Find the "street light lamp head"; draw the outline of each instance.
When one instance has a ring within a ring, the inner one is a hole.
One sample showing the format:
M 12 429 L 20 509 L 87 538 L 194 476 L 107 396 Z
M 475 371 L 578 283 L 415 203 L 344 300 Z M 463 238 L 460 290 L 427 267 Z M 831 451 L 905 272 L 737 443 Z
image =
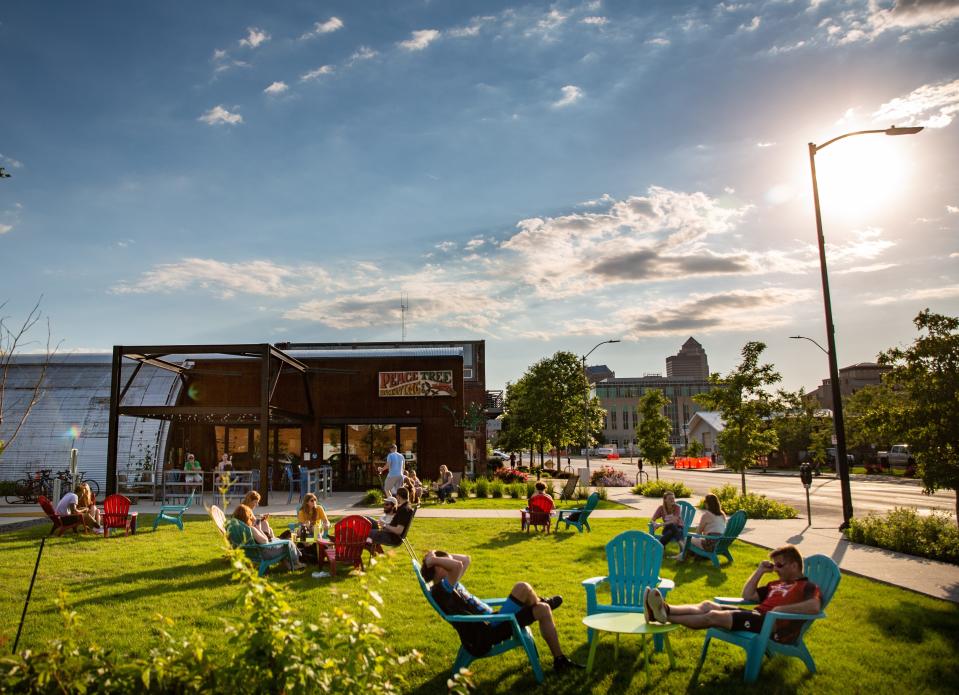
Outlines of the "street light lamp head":
M 885 130 L 884 133 L 891 136 L 902 135 L 908 135 L 917 134 L 925 128 L 923 127 L 902 127 L 892 126 Z

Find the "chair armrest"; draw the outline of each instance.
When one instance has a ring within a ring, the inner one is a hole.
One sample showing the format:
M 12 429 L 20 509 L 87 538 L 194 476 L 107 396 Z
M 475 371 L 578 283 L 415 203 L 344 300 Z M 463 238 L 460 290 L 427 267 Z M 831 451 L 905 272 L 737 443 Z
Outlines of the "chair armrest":
M 748 600 L 740 597 L 717 597 L 712 598 L 715 602 L 724 605 L 754 605 L 758 602 Z
M 675 588 L 675 582 L 671 579 L 659 577 L 656 587 L 663 590 L 670 591 Z
M 575 508 L 571 509 L 566 509 L 558 510 L 558 520 L 562 521 L 564 516 L 569 515 L 575 512 L 583 512 L 583 508 Z
M 813 614 L 795 613 L 789 613 L 777 611 L 768 611 L 766 616 L 774 620 L 812 620 L 825 618 L 826 614 L 822 612 Z
M 514 622 L 518 629 L 518 622 L 516 621 L 515 614 L 502 614 L 495 613 L 491 614 L 471 615 L 446 615 L 446 619 L 450 622 L 474 623 L 478 622 L 491 623 Z
M 503 604 L 509 599 L 505 598 L 490 598 L 486 599 L 479 599 L 488 605 L 493 606 L 498 606 Z
M 585 587 L 589 586 L 591 587 L 595 587 L 608 580 L 608 576 L 598 576 L 586 579 L 581 582 L 581 585 Z

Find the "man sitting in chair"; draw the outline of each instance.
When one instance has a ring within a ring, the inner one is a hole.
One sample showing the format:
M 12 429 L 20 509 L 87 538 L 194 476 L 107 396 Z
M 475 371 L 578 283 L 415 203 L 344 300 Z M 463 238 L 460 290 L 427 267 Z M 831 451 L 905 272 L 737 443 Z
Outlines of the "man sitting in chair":
M 379 545 L 394 546 L 401 545 L 403 536 L 413 517 L 413 509 L 409 503 L 409 493 L 406 487 L 400 487 L 396 493 L 396 500 L 398 504 L 389 523 L 381 523 L 378 528 L 372 530 L 368 542 Z
M 821 596 L 819 588 L 802 574 L 804 558 L 794 545 L 787 545 L 771 551 L 769 560 L 762 561 L 743 587 L 742 596 L 747 602 L 759 604 L 753 609 L 741 609 L 734 605 L 722 605 L 709 600 L 699 604 L 667 605 L 658 589 L 646 589 L 644 596 L 646 622 L 674 623 L 695 629 L 718 627 L 736 631 L 760 633 L 766 613 L 772 610 L 788 613 L 805 614 L 817 614 L 821 607 Z M 803 620 L 781 620 L 774 628 L 772 640 L 782 643 L 792 643 L 799 635 Z M 779 577 L 760 588 L 758 584 L 764 575 L 774 571 Z
M 424 555 L 421 571 L 426 583 L 432 582 L 431 594 L 443 611 L 449 615 L 478 615 L 495 613 L 490 606 L 472 595 L 460 582 L 472 562 L 468 555 L 447 553 L 440 550 L 433 550 Z M 546 599 L 540 599 L 531 585 L 525 582 L 518 582 L 513 588 L 507 600 L 501 607 L 499 613 L 515 614 L 520 627 L 526 627 L 537 621 L 543 638 L 549 647 L 553 656 L 554 669 L 559 672 L 585 667 L 569 659 L 562 651 L 552 612 L 562 604 L 563 598 L 557 595 Z M 491 648 L 513 636 L 511 624 L 507 622 L 490 623 L 479 622 L 475 623 L 453 623 L 461 638 L 464 647 L 474 656 L 479 657 L 489 652 Z

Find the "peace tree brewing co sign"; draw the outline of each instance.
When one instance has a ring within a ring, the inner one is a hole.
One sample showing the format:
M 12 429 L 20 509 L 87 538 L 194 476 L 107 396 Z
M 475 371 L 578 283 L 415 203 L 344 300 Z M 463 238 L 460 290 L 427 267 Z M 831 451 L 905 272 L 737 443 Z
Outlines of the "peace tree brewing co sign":
M 453 370 L 439 370 L 417 371 L 406 371 L 378 372 L 378 396 L 383 397 L 440 396 L 452 396 L 454 392 L 453 385 Z

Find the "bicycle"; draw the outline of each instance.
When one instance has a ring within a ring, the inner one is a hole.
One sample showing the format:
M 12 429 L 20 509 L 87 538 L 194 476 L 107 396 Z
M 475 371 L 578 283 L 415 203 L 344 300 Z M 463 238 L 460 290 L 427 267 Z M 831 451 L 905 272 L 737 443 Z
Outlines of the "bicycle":
M 51 469 L 41 469 L 29 477 L 18 480 L 14 483 L 14 494 L 5 496 L 7 504 L 28 504 L 37 502 L 40 495 L 50 498 L 52 487 Z
M 65 491 L 72 491 L 79 484 L 85 483 L 89 486 L 94 499 L 98 499 L 100 490 L 98 482 L 94 479 L 86 478 L 86 474 L 82 471 L 78 471 L 74 480 L 71 479 L 69 470 L 61 470 L 56 475 L 57 478 L 68 485 Z

